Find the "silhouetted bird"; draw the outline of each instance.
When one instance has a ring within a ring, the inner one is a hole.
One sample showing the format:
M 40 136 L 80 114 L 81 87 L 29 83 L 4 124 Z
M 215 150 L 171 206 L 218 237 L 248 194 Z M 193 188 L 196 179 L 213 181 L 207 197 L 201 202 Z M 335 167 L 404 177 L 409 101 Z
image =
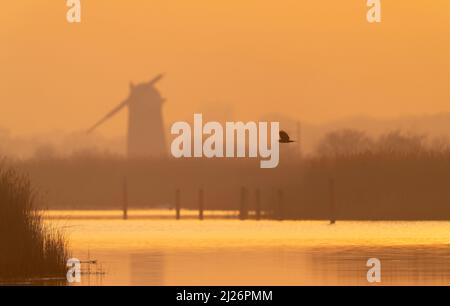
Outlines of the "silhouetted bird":
M 289 135 L 284 131 L 280 131 L 279 136 L 280 134 L 280 138 L 279 142 L 282 143 L 291 143 L 296 142 L 291 140 Z

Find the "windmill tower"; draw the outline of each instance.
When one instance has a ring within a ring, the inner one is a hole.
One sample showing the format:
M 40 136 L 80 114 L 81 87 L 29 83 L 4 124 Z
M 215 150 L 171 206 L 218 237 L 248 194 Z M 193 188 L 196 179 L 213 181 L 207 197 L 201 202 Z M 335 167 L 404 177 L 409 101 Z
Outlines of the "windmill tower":
M 130 93 L 128 98 L 111 111 L 91 128 L 87 132 L 92 133 L 95 129 L 115 115 L 124 108 L 128 106 L 128 123 L 127 146 L 127 153 L 129 158 L 138 158 L 159 157 L 166 156 L 167 152 L 162 113 L 162 106 L 165 101 L 161 96 L 159 92 L 154 86 L 158 81 L 162 79 L 163 75 L 159 75 L 150 82 L 137 85 L 130 84 Z

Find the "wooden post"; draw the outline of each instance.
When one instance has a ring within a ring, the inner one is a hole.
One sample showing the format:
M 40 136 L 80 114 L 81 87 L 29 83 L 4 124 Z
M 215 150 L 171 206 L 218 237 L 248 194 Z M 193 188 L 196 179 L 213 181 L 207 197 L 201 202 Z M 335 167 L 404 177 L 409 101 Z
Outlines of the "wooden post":
M 330 212 L 329 210 L 330 216 L 330 224 L 335 224 L 336 222 L 336 216 L 335 197 L 335 183 L 334 179 L 330 178 L 329 181 L 330 202 L 330 208 L 329 206 Z
M 261 199 L 260 190 L 258 187 L 255 192 L 255 204 L 256 216 L 256 220 L 261 220 Z
M 241 188 L 240 205 L 240 220 L 246 220 L 248 217 L 247 197 L 247 191 L 245 187 L 243 187 Z
M 199 220 L 204 220 L 204 190 L 201 188 L 199 191 Z
M 284 219 L 284 213 L 283 192 L 280 188 L 278 191 L 278 201 L 277 205 L 278 210 L 277 217 L 279 221 L 283 221 Z
M 128 178 L 124 177 L 123 182 L 123 220 L 127 220 L 128 218 L 128 188 L 127 179 Z
M 180 220 L 181 218 L 181 200 L 180 191 L 178 188 L 175 193 L 175 198 L 176 216 L 176 220 Z

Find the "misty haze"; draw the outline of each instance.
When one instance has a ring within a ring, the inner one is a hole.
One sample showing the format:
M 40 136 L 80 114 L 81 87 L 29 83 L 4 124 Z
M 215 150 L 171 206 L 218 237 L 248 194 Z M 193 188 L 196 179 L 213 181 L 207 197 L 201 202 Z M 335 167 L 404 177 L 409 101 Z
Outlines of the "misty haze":
M 79 22 L 68 22 L 66 2 L 21 0 L 3 3 L 0 16 L 0 284 L 103 285 L 367 285 L 367 259 L 379 259 L 383 268 L 382 285 L 414 284 L 419 285 L 450 284 L 450 106 L 450 1 L 436 0 L 427 4 L 418 0 L 383 1 L 382 18 L 373 23 L 367 22 L 367 1 L 334 1 L 254 0 L 236 1 L 186 0 L 82 1 Z M 224 142 L 215 142 L 203 156 L 194 157 L 195 147 L 212 135 L 194 135 L 178 149 L 193 149 L 186 154 L 173 154 L 171 127 L 181 122 L 195 130 L 194 114 L 201 114 L 203 123 L 213 122 L 215 126 L 226 127 L 226 123 L 273 123 L 277 133 L 267 133 L 268 142 L 276 148 L 268 158 L 250 144 L 266 139 L 263 132 L 247 131 L 244 144 L 217 128 Z M 66 281 L 67 259 L 79 259 L 81 283 Z M 227 158 L 206 158 L 222 147 Z M 274 156 L 271 170 L 261 167 Z

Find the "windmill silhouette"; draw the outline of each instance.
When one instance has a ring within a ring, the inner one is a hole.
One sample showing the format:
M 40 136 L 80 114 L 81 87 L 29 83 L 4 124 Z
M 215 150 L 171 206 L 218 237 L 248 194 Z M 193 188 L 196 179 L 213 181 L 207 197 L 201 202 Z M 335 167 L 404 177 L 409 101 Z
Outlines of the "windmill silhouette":
M 165 156 L 167 152 L 162 113 L 162 106 L 165 101 L 161 96 L 159 92 L 154 85 L 164 77 L 160 74 L 149 82 L 136 85 L 130 84 L 130 93 L 127 99 L 121 103 L 89 129 L 87 133 L 91 133 L 101 125 L 122 110 L 123 108 L 128 107 L 128 123 L 127 146 L 127 153 L 129 158 L 137 158 L 160 157 Z

